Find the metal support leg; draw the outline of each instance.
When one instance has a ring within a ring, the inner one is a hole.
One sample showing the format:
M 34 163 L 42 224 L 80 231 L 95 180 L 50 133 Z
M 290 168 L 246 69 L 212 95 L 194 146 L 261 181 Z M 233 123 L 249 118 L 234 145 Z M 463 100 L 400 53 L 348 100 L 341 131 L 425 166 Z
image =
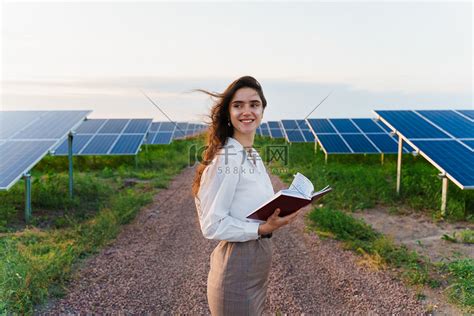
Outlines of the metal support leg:
M 446 212 L 447 197 L 448 183 L 448 179 L 445 174 L 444 176 L 443 174 L 442 183 L 442 194 L 441 209 L 441 213 L 442 217 L 444 217 Z
M 398 148 L 397 168 L 397 179 L 396 188 L 397 194 L 400 194 L 401 175 L 402 158 L 403 142 L 403 141 L 400 135 L 399 137 Z
M 138 167 L 138 157 L 136 154 L 134 157 L 135 165 L 136 170 Z
M 381 164 L 383 167 L 384 161 L 384 153 L 382 153 L 381 156 Z
M 24 174 L 25 184 L 25 220 L 27 224 L 30 222 L 31 214 L 32 214 L 31 201 L 31 174 L 28 172 Z
M 325 162 L 327 165 L 328 156 L 327 152 L 326 154 L 325 152 Z
M 73 135 L 71 132 L 68 136 L 68 150 L 69 170 L 69 198 L 73 199 Z

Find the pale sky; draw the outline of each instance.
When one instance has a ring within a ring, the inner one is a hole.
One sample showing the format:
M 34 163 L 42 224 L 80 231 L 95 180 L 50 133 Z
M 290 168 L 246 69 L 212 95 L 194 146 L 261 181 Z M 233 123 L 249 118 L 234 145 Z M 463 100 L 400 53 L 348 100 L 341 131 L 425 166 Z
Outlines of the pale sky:
M 214 3 L 118 2 L 2 2 L 2 71 L 1 109 L 93 109 L 92 117 L 152 117 L 157 120 L 165 119 L 138 91 L 143 88 L 174 120 L 200 120 L 208 111 L 210 100 L 201 94 L 187 92 L 198 87 L 220 92 L 232 81 L 242 75 L 252 75 L 262 83 L 269 104 L 264 119 L 303 118 L 331 91 L 331 96 L 310 117 L 372 117 L 371 109 L 420 108 L 473 108 L 472 47 L 472 2 L 394 2 L 390 3 L 358 2 L 245 3 L 241 2 Z

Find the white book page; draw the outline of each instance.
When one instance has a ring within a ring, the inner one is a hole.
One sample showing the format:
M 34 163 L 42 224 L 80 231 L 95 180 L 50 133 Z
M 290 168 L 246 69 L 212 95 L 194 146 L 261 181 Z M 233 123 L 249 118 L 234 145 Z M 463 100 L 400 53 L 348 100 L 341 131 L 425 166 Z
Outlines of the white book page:
M 305 197 L 310 199 L 314 190 L 314 187 L 310 180 L 308 179 L 303 175 L 299 173 L 297 173 L 294 178 L 289 188 L 289 190 L 297 191 Z

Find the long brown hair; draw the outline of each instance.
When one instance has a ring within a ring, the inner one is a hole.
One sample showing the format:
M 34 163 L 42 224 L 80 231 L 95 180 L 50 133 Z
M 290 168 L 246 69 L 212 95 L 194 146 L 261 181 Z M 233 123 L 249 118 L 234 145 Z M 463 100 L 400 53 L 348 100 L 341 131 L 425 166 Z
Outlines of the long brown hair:
M 234 130 L 232 124 L 227 124 L 230 122 L 229 107 L 231 101 L 237 91 L 238 90 L 246 87 L 254 89 L 258 94 L 262 102 L 264 110 L 267 104 L 260 83 L 254 78 L 250 76 L 244 76 L 231 83 L 222 93 L 211 92 L 200 89 L 196 90 L 205 93 L 215 98 L 215 103 L 211 109 L 210 118 L 211 122 L 210 122 L 207 135 L 206 148 L 203 153 L 202 157 L 202 161 L 197 168 L 192 188 L 193 195 L 197 196 L 200 186 L 201 177 L 206 167 L 214 158 L 220 148 L 224 146 L 226 139 L 233 136 Z

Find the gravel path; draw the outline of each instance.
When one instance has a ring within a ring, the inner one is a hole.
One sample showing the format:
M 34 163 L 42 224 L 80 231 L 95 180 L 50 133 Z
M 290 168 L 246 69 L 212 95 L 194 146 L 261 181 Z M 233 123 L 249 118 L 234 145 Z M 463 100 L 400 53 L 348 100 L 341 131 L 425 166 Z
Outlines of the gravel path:
M 81 313 L 109 313 L 142 314 L 146 312 L 169 314 L 209 314 L 206 298 L 206 283 L 209 266 L 209 255 L 218 242 L 204 239 L 200 231 L 190 187 L 194 172 L 194 168 L 187 168 L 172 181 L 168 189 L 160 191 L 154 198 L 154 203 L 142 211 L 132 223 L 124 227 L 114 243 L 95 256 L 85 261 L 74 277 L 69 287 L 69 292 L 63 299 L 51 301 L 37 310 L 36 314 Z M 295 222 L 275 233 L 273 238 L 274 252 L 266 309 L 266 314 L 282 313 L 329 314 L 423 314 L 423 307 L 415 298 L 415 294 L 386 273 L 366 271 L 356 263 L 358 258 L 352 252 L 343 250 L 338 242 L 331 240 L 322 241 L 314 234 L 304 232 L 304 220 L 302 214 Z M 280 189 L 283 185 L 278 178 L 271 176 L 275 189 Z

